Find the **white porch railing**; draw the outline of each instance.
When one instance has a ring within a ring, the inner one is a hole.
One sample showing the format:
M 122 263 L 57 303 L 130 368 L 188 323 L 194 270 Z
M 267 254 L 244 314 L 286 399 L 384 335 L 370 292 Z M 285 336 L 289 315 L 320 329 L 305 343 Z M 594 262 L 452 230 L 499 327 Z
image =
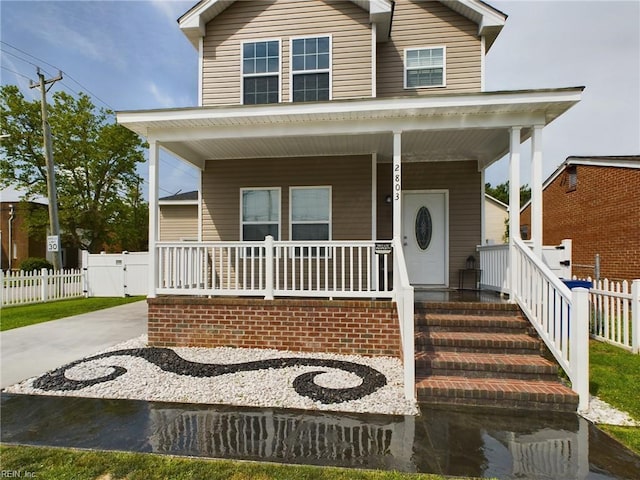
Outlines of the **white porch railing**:
M 628 281 L 616 282 L 605 279 L 593 282 L 593 287 L 589 289 L 590 309 L 590 329 L 591 337 L 597 340 L 612 344 L 637 354 L 640 353 L 640 279 L 634 280 L 630 285 Z
M 579 410 L 587 410 L 589 402 L 589 353 L 588 349 L 589 321 L 588 290 L 581 288 L 570 290 L 533 252 L 521 239 L 514 239 L 516 265 L 509 266 L 509 245 L 482 246 L 478 247 L 482 272 L 481 288 L 507 293 L 515 300 L 572 382 L 572 388 L 579 396 Z M 510 268 L 516 268 L 516 285 L 509 287 Z
M 414 289 L 410 284 L 405 260 L 401 243 L 399 239 L 395 239 L 393 243 L 394 261 L 394 283 L 393 287 L 394 291 L 394 300 L 396 304 L 399 319 L 401 335 L 403 357 L 404 375 L 404 386 L 405 398 L 413 400 L 415 397 L 415 350 L 414 323 Z
M 0 272 L 0 306 L 37 303 L 63 299 L 84 297 L 84 273 L 80 270 L 68 270 L 50 271 L 43 269 L 39 271 L 26 272 L 22 271 L 12 272 Z
M 502 293 L 509 293 L 507 278 L 508 265 L 509 261 L 509 244 L 499 244 L 497 245 L 485 245 L 477 247 L 480 259 L 480 264 L 482 271 L 480 283 L 480 289 L 496 291 Z
M 392 247 L 390 242 L 354 241 L 330 241 L 308 242 L 274 241 L 270 236 L 262 242 L 161 242 L 157 244 L 158 276 L 155 293 L 179 295 L 216 295 L 261 296 L 271 300 L 275 296 L 373 298 L 393 298 L 390 279 Z
M 579 411 L 587 410 L 589 403 L 589 323 L 588 290 L 583 288 L 569 289 L 520 239 L 513 239 L 516 256 L 516 285 L 512 287 L 511 297 L 517 302 L 555 358 L 571 380 L 573 389 L 579 396 Z

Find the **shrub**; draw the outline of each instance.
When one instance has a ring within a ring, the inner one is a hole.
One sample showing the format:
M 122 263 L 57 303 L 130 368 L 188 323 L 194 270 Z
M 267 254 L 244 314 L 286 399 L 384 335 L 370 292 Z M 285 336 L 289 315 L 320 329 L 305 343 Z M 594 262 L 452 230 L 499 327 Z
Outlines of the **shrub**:
M 41 258 L 32 257 L 28 258 L 21 262 L 20 266 L 20 270 L 30 272 L 36 270 L 40 270 L 45 267 L 48 271 L 53 269 L 53 265 L 45 259 Z

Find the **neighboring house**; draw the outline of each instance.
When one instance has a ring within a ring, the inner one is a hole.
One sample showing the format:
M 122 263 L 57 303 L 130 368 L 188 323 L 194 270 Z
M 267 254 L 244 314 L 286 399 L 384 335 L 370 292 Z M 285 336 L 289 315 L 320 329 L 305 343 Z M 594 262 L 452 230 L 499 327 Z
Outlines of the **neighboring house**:
M 0 228 L 1 246 L 0 267 L 2 271 L 19 269 L 21 262 L 28 258 L 33 257 L 46 258 L 46 237 L 44 232 L 40 235 L 29 235 L 26 222 L 27 218 L 37 210 L 42 210 L 46 216 L 47 206 L 43 203 L 22 201 L 18 198 L 9 198 L 3 193 L 0 203 Z
M 405 357 L 405 386 L 407 395 L 413 397 L 413 288 L 447 289 L 458 285 L 458 275 L 483 242 L 485 227 L 484 170 L 509 154 L 511 197 L 517 202 L 521 143 L 531 138 L 532 171 L 541 166 L 543 128 L 580 101 L 583 88 L 485 92 L 485 57 L 505 24 L 506 15 L 482 1 L 300 0 L 248 1 L 202 0 L 179 19 L 179 26 L 198 52 L 198 107 L 117 112 L 118 123 L 147 138 L 149 145 L 150 256 L 149 297 L 149 342 L 153 345 L 228 345 Z M 158 193 L 160 148 L 200 169 L 198 241 L 176 245 L 161 241 Z M 518 269 L 511 269 L 505 281 L 495 281 L 506 291 L 517 282 Z M 519 232 L 518 205 L 510 207 L 510 226 Z M 541 257 L 541 236 L 535 227 L 533 251 Z M 507 252 L 526 250 L 512 237 Z M 541 192 L 541 179 L 532 178 L 531 188 Z M 534 217 L 540 225 L 541 209 L 535 208 Z M 481 265 L 483 278 L 491 265 Z
M 509 217 L 509 207 L 499 200 L 488 194 L 485 194 L 484 210 L 485 218 L 485 234 L 483 244 L 488 244 L 488 245 L 505 243 L 506 235 L 507 221 Z
M 600 277 L 615 280 L 631 280 L 640 278 L 640 155 L 632 156 L 569 156 L 544 183 L 543 200 L 543 241 L 549 245 L 559 244 L 564 238 L 572 240 L 572 250 L 573 274 L 579 277 L 593 276 L 596 253 L 600 256 Z M 527 203 L 521 213 L 521 226 L 525 233 L 530 225 L 531 206 Z
M 198 201 L 199 195 L 197 191 L 191 191 L 160 198 L 158 202 L 159 210 L 159 241 L 199 241 L 199 203 Z

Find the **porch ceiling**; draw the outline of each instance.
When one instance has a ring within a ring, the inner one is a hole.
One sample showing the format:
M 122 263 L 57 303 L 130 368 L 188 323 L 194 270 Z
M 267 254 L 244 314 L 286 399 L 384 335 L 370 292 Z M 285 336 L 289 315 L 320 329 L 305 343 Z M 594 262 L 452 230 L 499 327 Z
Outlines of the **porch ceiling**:
M 118 122 L 151 141 L 156 141 L 166 150 L 201 168 L 206 160 L 358 154 L 377 153 L 380 161 L 390 161 L 392 156 L 392 132 L 402 131 L 402 161 L 435 161 L 476 160 L 481 170 L 502 157 L 509 150 L 509 129 L 514 126 L 522 127 L 522 141 L 529 137 L 530 126 L 548 124 L 580 100 L 582 87 L 566 89 L 484 93 L 468 95 L 442 95 L 433 97 L 353 100 L 298 104 L 294 103 L 256 106 L 206 107 L 179 109 L 125 112 L 117 113 Z

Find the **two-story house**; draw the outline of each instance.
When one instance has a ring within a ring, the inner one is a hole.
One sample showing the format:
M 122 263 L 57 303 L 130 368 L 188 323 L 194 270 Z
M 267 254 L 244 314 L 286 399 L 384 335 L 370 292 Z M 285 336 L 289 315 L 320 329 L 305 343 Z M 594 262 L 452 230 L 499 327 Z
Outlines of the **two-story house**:
M 542 129 L 580 100 L 582 88 L 485 92 L 485 58 L 506 22 L 506 15 L 480 0 L 266 0 L 254 1 L 202 0 L 179 19 L 179 26 L 198 52 L 198 107 L 118 112 L 117 121 L 149 141 L 150 217 L 149 342 L 156 345 L 230 345 L 404 356 L 409 396 L 413 395 L 413 288 L 446 288 L 457 285 L 459 271 L 482 242 L 484 226 L 484 169 L 509 153 L 512 185 L 519 185 L 520 143 L 532 137 L 532 162 L 540 168 Z M 158 241 L 158 189 L 160 148 L 200 169 L 198 242 L 174 243 Z M 533 227 L 538 243 L 542 235 Z M 520 219 L 511 215 L 511 226 Z

